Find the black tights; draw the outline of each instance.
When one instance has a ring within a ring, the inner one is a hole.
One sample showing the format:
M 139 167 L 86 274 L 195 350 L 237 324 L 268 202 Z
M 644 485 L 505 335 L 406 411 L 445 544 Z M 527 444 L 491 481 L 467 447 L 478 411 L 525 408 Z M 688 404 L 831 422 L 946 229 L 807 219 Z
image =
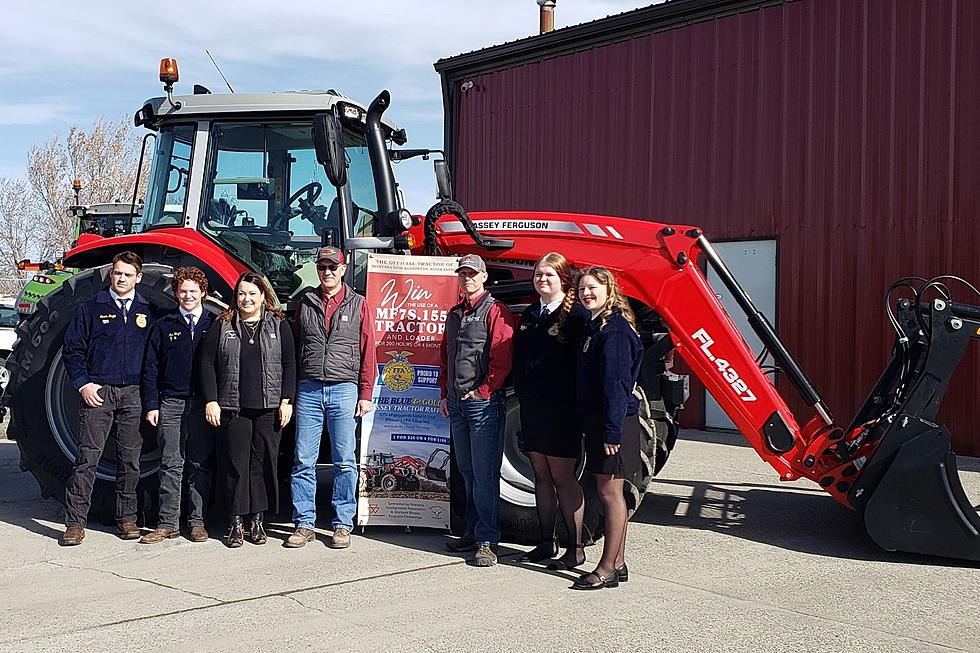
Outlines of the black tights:
M 577 553 L 582 544 L 582 535 L 584 512 L 584 498 L 582 490 L 575 476 L 575 459 L 549 456 L 531 451 L 529 458 L 535 473 L 535 496 L 542 544 L 549 543 L 555 539 L 556 518 L 560 507 L 568 535 L 566 562 L 578 565 L 581 561 Z

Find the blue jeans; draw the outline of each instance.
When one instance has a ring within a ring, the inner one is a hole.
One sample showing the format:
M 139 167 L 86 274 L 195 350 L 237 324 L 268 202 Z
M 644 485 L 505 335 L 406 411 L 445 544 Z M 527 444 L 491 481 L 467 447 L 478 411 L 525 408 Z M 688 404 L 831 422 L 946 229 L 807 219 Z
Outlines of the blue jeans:
M 332 504 L 335 512 L 332 530 L 342 526 L 351 531 L 356 510 L 358 473 L 357 468 L 356 435 L 357 419 L 355 415 L 358 397 L 358 385 L 352 382 L 324 382 L 308 379 L 300 379 L 298 386 L 296 405 L 296 442 L 294 462 L 291 477 L 291 490 L 293 506 L 293 520 L 296 527 L 313 528 L 316 520 L 315 498 L 316 494 L 316 465 L 325 420 L 331 443 L 331 459 L 334 469 Z
M 459 470 L 464 482 L 466 494 L 465 528 L 464 535 L 470 535 L 479 543 L 499 544 L 500 534 L 499 488 L 504 439 L 505 409 L 502 395 L 499 391 L 492 394 L 489 400 L 471 399 L 464 401 L 452 396 L 448 397 L 448 409 L 451 426 L 452 444 Z

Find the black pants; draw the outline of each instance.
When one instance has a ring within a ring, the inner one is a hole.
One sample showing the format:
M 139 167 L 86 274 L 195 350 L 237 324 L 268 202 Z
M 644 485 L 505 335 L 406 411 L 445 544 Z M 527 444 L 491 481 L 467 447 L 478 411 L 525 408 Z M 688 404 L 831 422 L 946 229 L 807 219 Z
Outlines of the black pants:
M 221 481 L 226 506 L 229 516 L 244 515 L 278 509 L 277 459 L 281 433 L 278 420 L 277 409 L 242 409 L 238 411 L 223 411 L 218 436 L 218 445 Z
M 99 393 L 103 400 L 103 405 L 95 409 L 82 402 L 79 412 L 78 448 L 74 467 L 66 485 L 66 525 L 85 527 L 90 506 L 99 461 L 105 448 L 109 433 L 114 423 L 116 427 L 116 452 L 115 517 L 118 523 L 136 521 L 137 504 L 136 489 L 139 478 L 139 463 L 142 446 L 142 440 L 139 430 L 141 415 L 141 403 L 139 385 L 114 386 L 103 385 Z

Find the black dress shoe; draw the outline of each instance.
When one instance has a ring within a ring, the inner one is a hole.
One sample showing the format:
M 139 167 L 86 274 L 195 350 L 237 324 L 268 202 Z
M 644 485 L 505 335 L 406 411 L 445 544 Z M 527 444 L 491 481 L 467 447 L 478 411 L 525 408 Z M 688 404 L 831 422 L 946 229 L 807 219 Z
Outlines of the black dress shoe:
M 237 548 L 242 546 L 244 541 L 244 528 L 241 516 L 233 516 L 230 521 L 229 530 L 226 536 L 226 546 L 230 548 Z
M 254 544 L 259 545 L 265 544 L 267 541 L 267 536 L 264 528 L 263 517 L 263 513 L 259 512 L 254 515 L 251 521 L 249 532 L 250 541 Z
M 608 577 L 604 577 L 595 572 L 591 572 L 582 576 L 575 581 L 571 587 L 572 589 L 581 590 L 596 590 L 606 588 L 618 587 L 619 583 L 619 578 L 617 570 L 613 570 Z M 590 578 L 596 578 L 596 582 L 590 581 Z
M 586 560 L 584 549 L 584 545 L 577 545 L 573 547 L 569 547 L 561 558 L 552 561 L 546 566 L 550 570 L 572 570 L 584 564 Z
M 557 555 L 558 547 L 556 539 L 540 543 L 534 548 L 520 556 L 517 562 L 525 562 L 536 563 L 553 558 Z
M 620 582 L 628 582 L 629 578 L 629 571 L 627 566 L 624 561 L 624 564 L 616 570 Z

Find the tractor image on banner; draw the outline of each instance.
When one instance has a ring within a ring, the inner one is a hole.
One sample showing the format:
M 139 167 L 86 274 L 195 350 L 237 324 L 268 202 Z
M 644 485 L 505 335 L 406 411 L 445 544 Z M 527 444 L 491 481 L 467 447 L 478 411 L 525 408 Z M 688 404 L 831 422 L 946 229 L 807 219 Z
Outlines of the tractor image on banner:
M 439 412 L 440 391 L 439 387 L 440 353 L 447 312 L 457 302 L 456 257 L 410 257 L 395 255 L 371 254 L 368 259 L 367 302 L 374 313 L 378 369 L 372 400 L 376 407 L 371 432 L 363 431 L 360 442 L 358 524 L 421 526 L 448 529 L 450 520 L 449 483 L 450 440 L 449 423 Z

